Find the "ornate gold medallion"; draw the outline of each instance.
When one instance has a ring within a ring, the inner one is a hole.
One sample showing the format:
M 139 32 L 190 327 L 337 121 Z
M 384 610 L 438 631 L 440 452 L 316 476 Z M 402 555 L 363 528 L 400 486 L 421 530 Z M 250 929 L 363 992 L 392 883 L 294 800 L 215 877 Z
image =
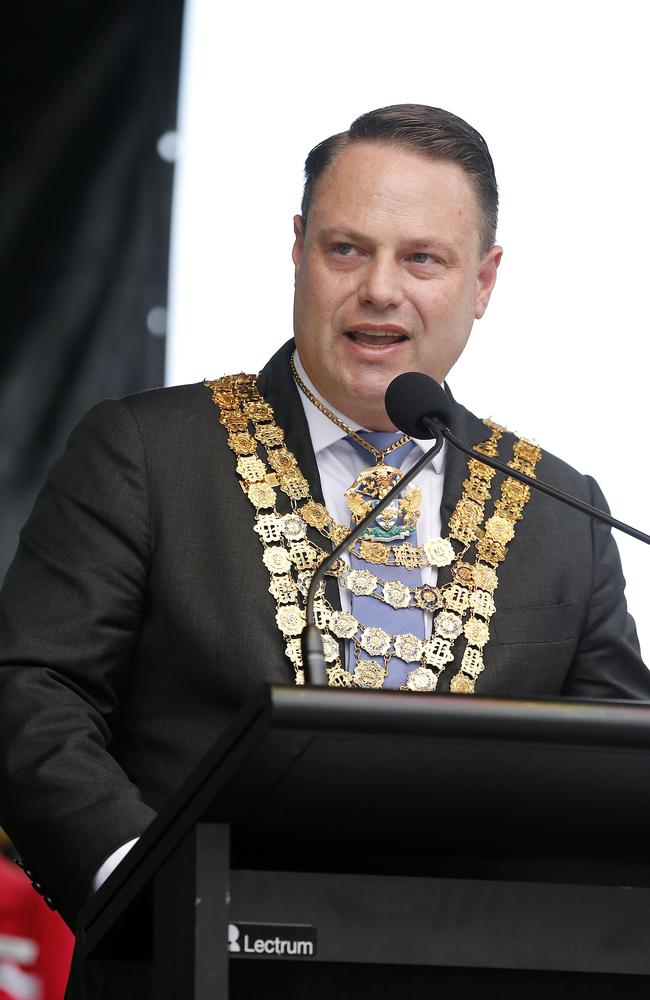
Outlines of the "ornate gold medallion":
M 376 660 L 369 660 L 361 659 L 357 661 L 353 675 L 353 679 L 356 685 L 362 688 L 376 689 L 381 688 L 387 673 L 383 663 Z
M 474 579 L 476 587 L 480 588 L 492 594 L 498 585 L 498 580 L 496 572 L 492 567 L 477 563 L 474 567 Z
M 469 643 L 477 647 L 482 648 L 487 642 L 489 638 L 489 627 L 487 623 L 477 618 L 470 618 L 464 625 L 463 631 Z
M 402 689 L 420 693 L 429 693 L 436 690 L 438 678 L 431 670 L 422 665 L 409 672 L 406 682 Z
M 352 593 L 356 596 L 369 596 L 375 591 L 378 580 L 370 571 L 361 569 L 354 569 L 347 573 L 345 584 Z
M 291 569 L 292 563 L 285 549 L 280 546 L 268 546 L 265 550 L 263 556 L 263 561 L 270 573 L 277 574 L 285 574 Z
M 434 621 L 434 630 L 436 634 L 447 640 L 454 640 L 461 634 L 463 625 L 461 617 L 456 613 L 449 611 L 445 611 L 436 615 Z
M 260 509 L 271 508 L 275 507 L 276 497 L 275 490 L 265 482 L 257 482 L 249 485 L 246 489 L 247 494 L 250 500 L 256 508 Z
M 379 565 L 388 564 L 390 557 L 390 551 L 384 544 L 376 542 L 361 541 L 359 548 L 360 558 L 369 563 Z
M 268 455 L 269 463 L 278 474 L 291 474 L 298 470 L 296 459 L 284 446 L 268 450 Z
M 300 509 L 300 514 L 307 524 L 321 531 L 332 521 L 331 517 L 325 507 L 318 503 L 312 500 L 308 500 Z
M 279 608 L 276 615 L 276 619 L 278 627 L 284 636 L 297 636 L 301 634 L 304 628 L 305 622 L 304 612 L 296 605 L 284 605 Z
M 302 666 L 302 656 L 300 639 L 294 638 L 287 641 L 285 648 L 285 653 L 291 662 L 297 667 Z
M 485 533 L 497 541 L 505 545 L 514 537 L 514 528 L 510 520 L 502 516 L 494 515 L 485 522 Z
M 475 568 L 476 567 L 462 561 L 458 561 L 452 568 L 452 576 L 457 582 L 468 588 L 472 588 L 476 585 Z
M 358 624 L 356 619 L 350 612 L 341 612 L 335 611 L 332 615 L 330 622 L 330 631 L 340 639 L 352 639 L 357 630 Z
M 411 633 L 406 633 L 394 637 L 393 643 L 396 656 L 406 662 L 417 662 L 422 658 L 423 652 L 423 641 Z
M 455 557 L 455 552 L 449 539 L 437 538 L 425 542 L 422 547 L 429 565 L 439 568 L 450 565 Z
M 462 673 L 457 673 L 452 679 L 450 686 L 451 693 L 456 694 L 473 694 L 475 690 L 475 681 Z
M 257 445 L 255 439 L 247 432 L 234 432 L 229 434 L 228 439 L 229 446 L 237 455 L 244 456 L 254 455 L 256 451 Z
M 388 581 L 383 585 L 382 594 L 384 602 L 395 609 L 403 609 L 409 607 L 411 599 L 411 589 L 400 581 Z
M 440 600 L 440 591 L 435 587 L 427 585 L 423 585 L 414 589 L 414 599 L 416 606 L 423 610 L 432 612 L 439 606 Z
M 303 540 L 306 534 L 305 524 L 301 517 L 296 514 L 287 514 L 281 520 L 281 531 L 285 538 L 290 542 L 295 542 Z
M 493 599 L 490 593 L 480 590 L 476 590 L 471 594 L 469 602 L 470 606 L 474 612 L 484 618 L 489 618 L 495 613 L 496 607 Z
M 378 515 L 374 522 L 361 537 L 365 541 L 390 543 L 407 538 L 415 531 L 422 501 L 422 490 L 418 487 L 411 487 L 402 495 L 392 501 L 387 508 Z M 404 477 L 401 471 L 385 464 L 379 464 L 361 472 L 354 482 L 344 494 L 354 523 L 358 524 Z
M 339 646 L 337 641 L 328 633 L 324 633 L 322 637 L 323 645 L 323 651 L 326 662 L 331 663 L 337 660 L 339 655 Z
M 383 628 L 376 626 L 371 626 L 363 629 L 360 640 L 361 647 L 371 656 L 383 655 L 387 653 L 390 645 L 390 636 Z

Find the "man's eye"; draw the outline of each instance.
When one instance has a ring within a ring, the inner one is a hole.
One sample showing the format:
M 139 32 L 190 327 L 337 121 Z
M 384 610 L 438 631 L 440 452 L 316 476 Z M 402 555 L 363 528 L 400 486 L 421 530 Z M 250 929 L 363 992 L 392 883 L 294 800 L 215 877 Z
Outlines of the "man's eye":
M 341 256 L 351 256 L 354 252 L 354 248 L 351 244 L 345 243 L 339 243 L 334 246 L 334 249 L 337 254 Z
M 431 255 L 423 252 L 411 254 L 411 258 L 414 263 L 424 265 L 432 261 Z

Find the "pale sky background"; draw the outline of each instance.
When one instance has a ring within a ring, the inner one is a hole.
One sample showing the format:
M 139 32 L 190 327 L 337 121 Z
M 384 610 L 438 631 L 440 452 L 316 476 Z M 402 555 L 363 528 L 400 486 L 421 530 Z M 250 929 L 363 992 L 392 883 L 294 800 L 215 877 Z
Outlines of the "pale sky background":
M 501 195 L 499 241 L 506 249 L 487 317 L 476 324 L 468 349 L 448 379 L 456 397 L 481 416 L 491 416 L 599 479 L 615 516 L 650 532 L 647 414 L 650 325 L 646 305 L 649 259 L 648 19 L 645 4 L 632 0 L 616 3 L 550 0 L 537 6 L 500 1 L 398 5 L 380 0 L 330 0 L 327 5 L 297 3 L 222 5 L 210 0 L 187 0 L 174 213 L 168 343 L 168 383 L 176 384 L 241 370 L 256 371 L 291 334 L 292 270 L 292 216 L 299 208 L 304 157 L 324 137 L 345 129 L 356 115 L 386 104 L 414 101 L 444 107 L 467 119 L 484 134 L 494 158 Z M 646 658 L 650 660 L 649 547 L 617 534 L 628 582 L 628 601 L 637 621 Z

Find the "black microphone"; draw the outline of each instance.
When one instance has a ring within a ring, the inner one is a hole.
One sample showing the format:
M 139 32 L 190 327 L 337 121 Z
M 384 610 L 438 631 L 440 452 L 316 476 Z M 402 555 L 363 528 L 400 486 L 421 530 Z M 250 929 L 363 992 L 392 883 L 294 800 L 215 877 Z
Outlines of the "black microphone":
M 424 417 L 437 420 L 446 427 L 450 426 L 452 418 L 452 409 L 451 402 L 443 387 L 429 376 L 418 372 L 407 372 L 398 376 L 389 384 L 385 396 L 385 407 L 390 420 L 400 430 L 420 440 L 438 436 L 422 423 Z
M 432 378 L 422 373 L 410 372 L 398 376 L 390 383 L 385 396 L 386 411 L 392 423 L 399 429 L 419 439 L 444 437 L 453 446 L 469 457 L 477 458 L 483 463 L 529 486 L 640 540 L 650 545 L 650 536 L 614 518 L 605 512 L 591 506 L 537 479 L 511 468 L 498 460 L 475 451 L 456 438 L 449 428 L 452 411 L 450 402 L 443 388 Z

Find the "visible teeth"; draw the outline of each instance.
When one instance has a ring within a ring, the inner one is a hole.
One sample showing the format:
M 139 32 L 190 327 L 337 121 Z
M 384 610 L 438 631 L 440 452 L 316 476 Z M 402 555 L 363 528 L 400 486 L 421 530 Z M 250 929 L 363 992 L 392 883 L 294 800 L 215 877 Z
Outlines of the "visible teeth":
M 400 333 L 387 331 L 359 330 L 349 331 L 348 335 L 365 346 L 375 347 L 379 348 L 400 342 L 405 339 L 404 335 Z

